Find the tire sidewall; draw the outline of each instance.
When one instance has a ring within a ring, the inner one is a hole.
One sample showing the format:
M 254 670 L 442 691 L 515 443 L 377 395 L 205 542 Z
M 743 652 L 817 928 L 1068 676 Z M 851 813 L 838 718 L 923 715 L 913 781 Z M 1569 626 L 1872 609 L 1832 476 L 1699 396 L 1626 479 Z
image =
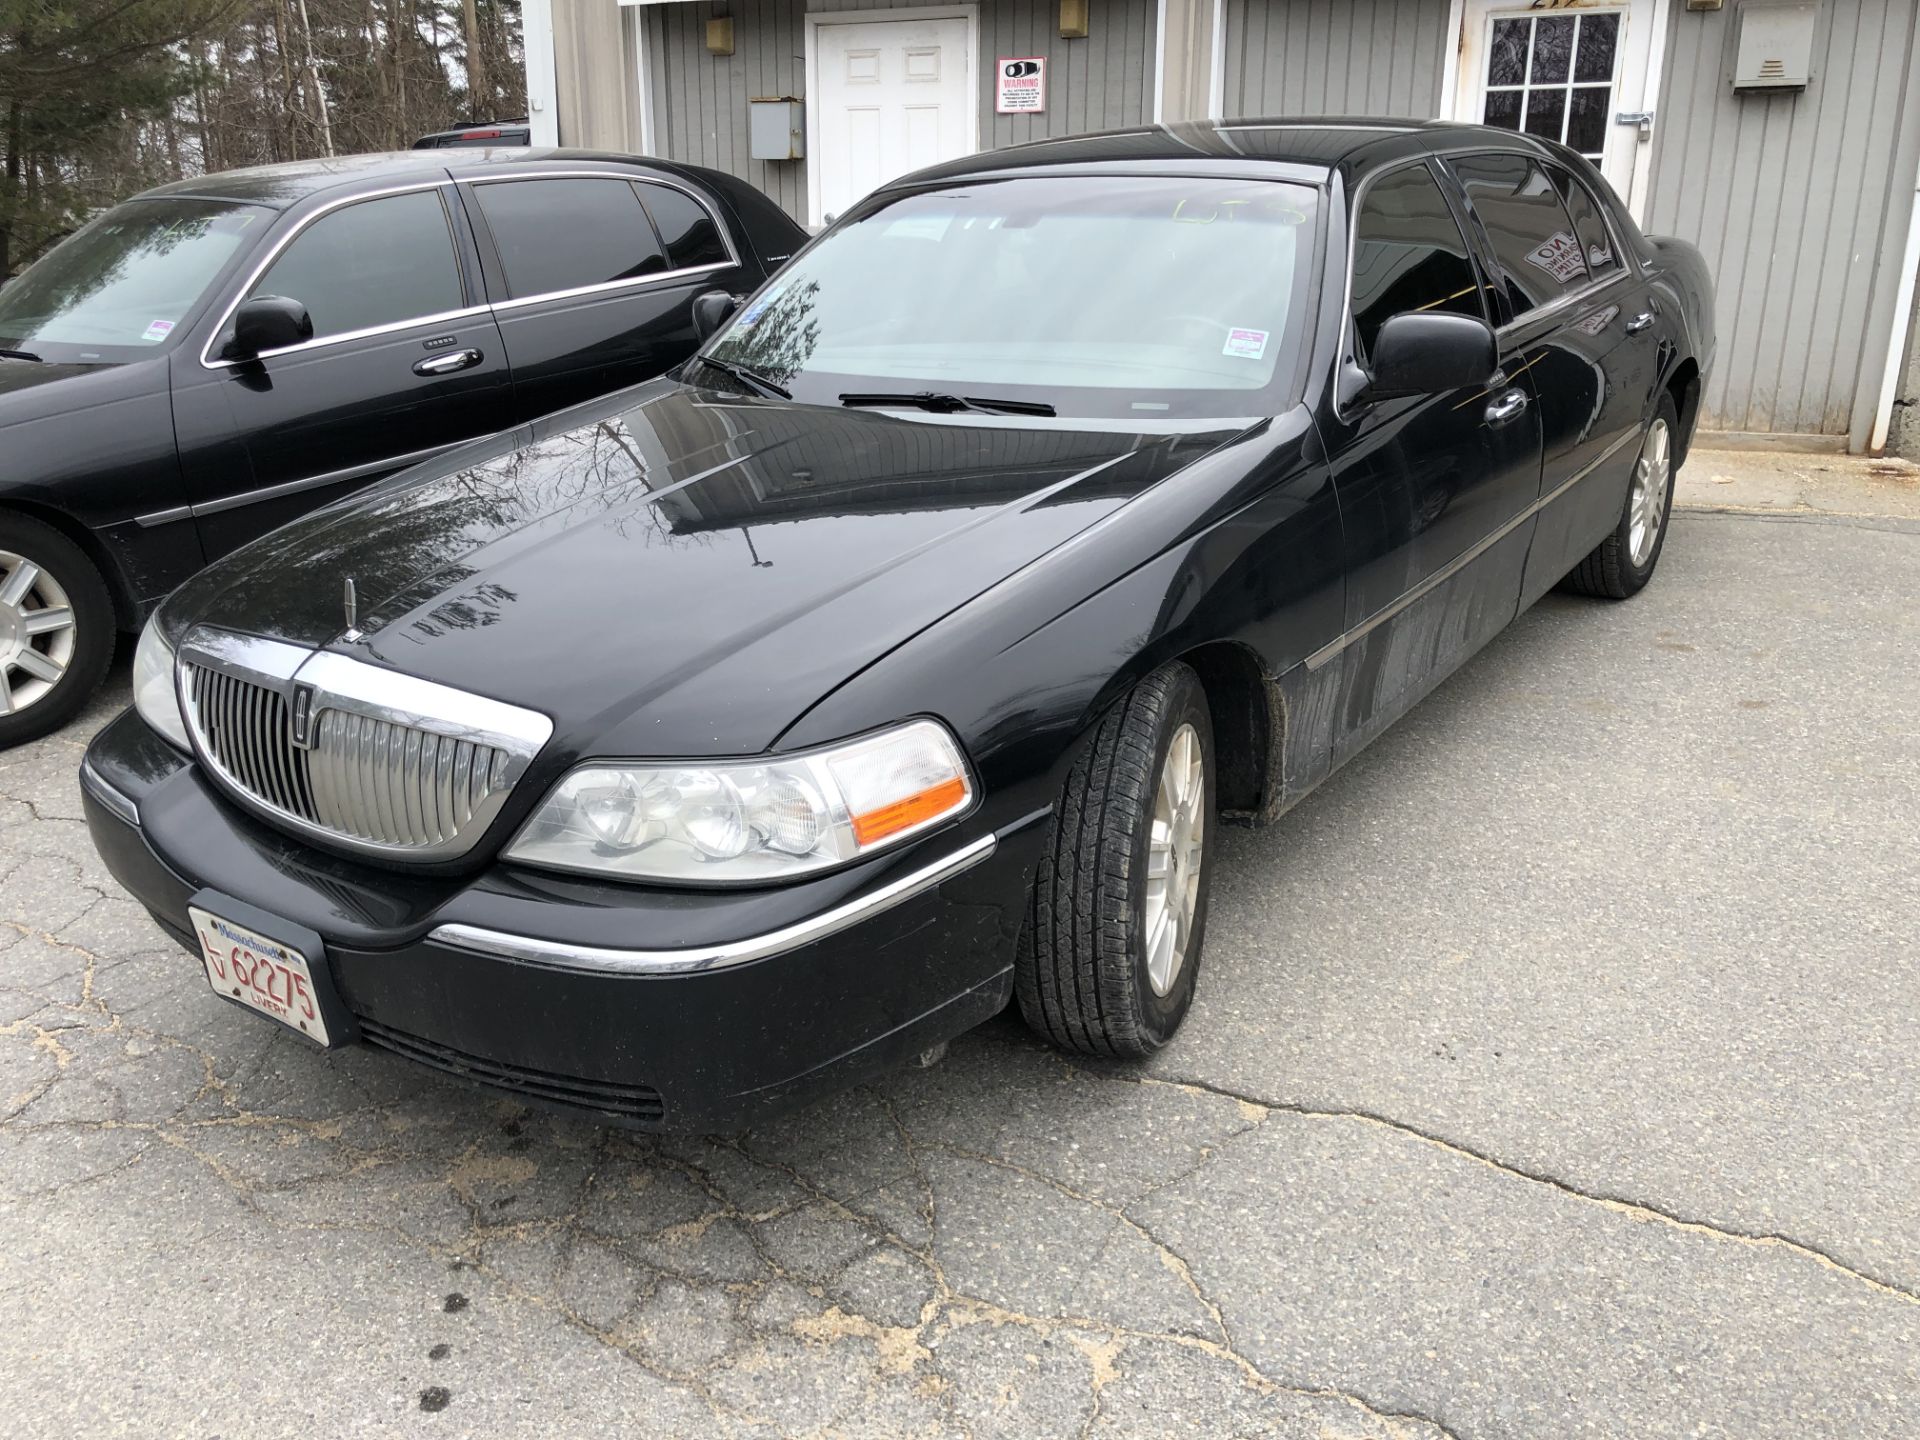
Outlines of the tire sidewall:
M 1631 557 L 1632 484 L 1630 480 L 1619 526 L 1616 532 L 1621 575 L 1630 593 L 1636 592 L 1647 584 L 1656 569 L 1668 537 L 1680 463 L 1678 417 L 1671 397 L 1663 394 L 1658 401 L 1643 437 L 1643 444 L 1655 421 L 1666 421 L 1669 440 L 1669 473 L 1659 531 L 1652 549 L 1644 565 L 1636 566 Z M 1636 469 L 1640 458 L 1636 452 Z
M 1203 690 L 1194 674 L 1182 665 L 1159 722 L 1148 788 L 1141 797 L 1131 856 L 1129 951 L 1141 1033 L 1155 1049 L 1165 1044 L 1177 1030 L 1191 1004 L 1202 957 L 1216 846 L 1217 808 L 1215 792 L 1215 752 L 1210 713 Z M 1192 724 L 1202 746 L 1204 807 L 1202 856 L 1193 923 L 1181 970 L 1166 995 L 1155 994 L 1148 975 L 1145 910 L 1148 862 L 1154 800 L 1170 746 L 1182 724 Z
M 119 638 L 112 599 L 98 570 L 78 546 L 54 529 L 28 517 L 0 513 L 0 548 L 21 554 L 48 573 L 66 593 L 76 622 L 75 651 L 64 675 L 46 695 L 17 714 L 0 715 L 0 751 L 27 742 L 61 727 L 80 711 L 98 687 L 111 662 Z

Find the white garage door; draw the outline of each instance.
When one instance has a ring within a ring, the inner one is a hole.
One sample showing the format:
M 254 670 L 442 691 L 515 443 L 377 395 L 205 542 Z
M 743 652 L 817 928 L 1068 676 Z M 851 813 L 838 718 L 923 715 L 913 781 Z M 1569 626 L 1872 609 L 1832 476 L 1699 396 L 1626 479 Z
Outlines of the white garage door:
M 975 86 L 969 22 L 965 17 L 819 23 L 809 31 L 814 38 L 816 139 L 810 162 L 814 175 L 811 218 L 817 223 L 832 219 L 879 184 L 919 167 L 976 150 Z

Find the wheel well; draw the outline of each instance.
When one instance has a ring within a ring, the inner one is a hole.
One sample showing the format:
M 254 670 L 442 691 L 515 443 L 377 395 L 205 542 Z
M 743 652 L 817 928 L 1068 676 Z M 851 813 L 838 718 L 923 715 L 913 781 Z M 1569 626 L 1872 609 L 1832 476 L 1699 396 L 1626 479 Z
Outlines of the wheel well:
M 1255 655 L 1244 646 L 1231 642 L 1214 642 L 1178 657 L 1195 671 L 1206 694 L 1213 722 L 1216 765 L 1216 802 L 1223 816 L 1248 817 L 1260 815 L 1269 782 L 1276 726 L 1268 681 Z
M 0 513 L 12 512 L 47 525 L 73 542 L 94 565 L 103 578 L 114 605 L 116 625 L 122 631 L 136 630 L 139 624 L 139 607 L 117 562 L 93 532 L 69 515 L 53 507 L 10 499 L 0 506 Z
M 1677 366 L 1667 382 L 1667 389 L 1674 402 L 1679 424 L 1679 460 L 1684 460 L 1693 435 L 1701 398 L 1698 364 L 1691 356 Z

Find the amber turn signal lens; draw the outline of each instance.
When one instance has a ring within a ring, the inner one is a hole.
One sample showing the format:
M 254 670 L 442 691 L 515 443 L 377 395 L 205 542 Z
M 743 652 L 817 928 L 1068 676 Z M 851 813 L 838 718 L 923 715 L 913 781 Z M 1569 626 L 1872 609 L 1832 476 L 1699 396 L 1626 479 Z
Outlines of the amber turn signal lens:
M 963 778 L 955 777 L 899 801 L 851 818 L 856 840 L 864 847 L 943 815 L 963 804 L 967 796 L 967 785 Z

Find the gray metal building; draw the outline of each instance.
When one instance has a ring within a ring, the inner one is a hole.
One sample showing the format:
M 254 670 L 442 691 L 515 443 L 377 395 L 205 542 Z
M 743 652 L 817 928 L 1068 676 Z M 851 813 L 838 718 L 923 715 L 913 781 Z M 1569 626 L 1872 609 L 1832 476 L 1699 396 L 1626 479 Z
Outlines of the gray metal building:
M 1703 411 L 1706 426 L 1773 445 L 1877 452 L 1905 409 L 1920 230 L 1920 0 L 971 0 L 525 0 L 529 93 L 536 141 L 640 151 L 722 168 L 758 184 L 803 222 L 819 225 L 885 178 L 940 158 L 1045 137 L 1185 118 L 1356 114 L 1484 120 L 1551 134 L 1592 155 L 1647 229 L 1684 236 L 1703 247 L 1718 276 L 1721 353 Z

